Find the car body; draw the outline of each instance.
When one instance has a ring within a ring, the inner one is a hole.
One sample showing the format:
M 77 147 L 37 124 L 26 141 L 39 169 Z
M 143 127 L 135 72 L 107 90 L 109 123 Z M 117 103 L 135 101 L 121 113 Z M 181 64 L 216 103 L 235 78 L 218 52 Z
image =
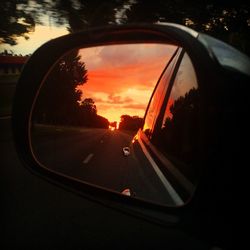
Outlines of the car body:
M 35 52 L 26 65 L 17 87 L 13 110 L 13 131 L 16 148 L 21 161 L 26 168 L 15 169 L 22 178 L 21 184 L 23 197 L 16 206 L 23 206 L 15 217 L 11 211 L 7 212 L 14 227 L 15 242 L 11 241 L 13 232 L 6 221 L 5 229 L 10 246 L 37 246 L 49 248 L 96 248 L 106 246 L 132 248 L 143 248 L 198 249 L 227 248 L 231 246 L 231 215 L 229 207 L 231 206 L 231 172 L 233 166 L 231 156 L 235 155 L 235 148 L 239 143 L 238 127 L 243 123 L 233 123 L 232 116 L 245 113 L 248 108 L 242 103 L 249 87 L 249 59 L 240 53 L 211 38 L 176 24 L 156 25 L 139 24 L 141 25 L 113 26 L 89 30 L 50 41 Z M 35 159 L 30 142 L 30 119 L 34 102 L 44 77 L 58 58 L 68 50 L 77 47 L 129 43 L 135 42 L 153 42 L 178 44 L 178 49 L 159 79 L 147 109 L 143 127 L 139 131 L 133 141 L 133 150 L 140 152 L 157 165 L 162 172 L 166 171 L 172 175 L 170 182 L 176 189 L 173 199 L 176 206 L 163 206 L 127 196 L 84 183 L 44 167 Z M 181 99 L 183 104 L 193 96 L 195 101 L 179 107 L 187 107 L 191 116 L 186 116 L 184 120 L 175 118 L 175 114 L 168 112 L 176 99 L 171 100 L 171 95 L 179 69 L 186 57 L 191 63 L 197 79 L 197 86 L 190 88 Z M 162 129 L 172 127 L 165 122 L 178 119 L 178 126 L 188 123 L 188 126 L 181 126 L 181 130 L 173 129 L 175 137 L 169 138 Z M 170 170 L 181 160 L 175 158 L 179 158 L 190 166 L 196 166 L 197 172 L 185 171 L 180 167 L 178 172 Z M 164 142 L 174 142 L 177 135 L 183 135 L 178 144 L 172 144 L 176 147 L 167 152 L 170 147 L 160 143 L 159 138 L 165 138 Z M 162 93 L 155 103 L 157 107 L 150 109 L 160 88 Z M 198 128 L 198 136 L 194 135 L 193 127 Z M 227 50 L 230 57 L 223 58 Z M 167 74 L 168 81 L 162 81 Z M 6 204 L 12 204 L 7 197 Z M 172 64 L 170 73 L 166 73 L 169 69 Z M 199 95 L 195 90 L 199 87 Z
M 167 65 L 158 81 L 157 85 L 152 96 L 144 118 L 144 124 L 135 137 L 133 144 L 134 148 L 140 149 L 155 170 L 161 180 L 166 176 L 162 182 L 167 182 L 166 189 L 174 187 L 172 195 L 175 204 L 183 205 L 185 200 L 189 200 L 192 196 L 203 172 L 204 162 L 206 162 L 208 152 L 219 146 L 222 153 L 226 155 L 224 142 L 217 139 L 218 133 L 222 135 L 222 131 L 215 131 L 219 123 L 223 128 L 223 133 L 229 132 L 229 124 L 221 121 L 218 114 L 208 111 L 213 107 L 214 110 L 220 110 L 220 114 L 227 121 L 226 115 L 235 113 L 234 108 L 230 102 L 242 96 L 236 93 L 237 88 L 246 88 L 239 85 L 242 81 L 233 80 L 237 74 L 248 77 L 250 73 L 249 59 L 238 51 L 231 47 L 221 42 L 206 35 L 200 34 L 198 39 L 212 52 L 219 65 L 214 65 L 216 69 L 219 66 L 223 76 L 221 80 L 217 74 L 212 81 L 207 86 L 202 86 L 198 82 L 194 67 L 190 58 L 183 48 L 178 47 L 175 53 Z M 223 98 L 223 105 L 218 99 L 216 103 L 212 103 L 207 97 L 211 98 L 216 93 L 209 93 L 209 87 L 212 87 L 212 82 L 216 84 L 211 91 L 215 91 L 222 84 L 228 96 L 224 95 L 218 98 Z M 226 141 L 230 137 L 229 133 L 224 139 Z M 207 89 L 203 92 L 204 87 Z

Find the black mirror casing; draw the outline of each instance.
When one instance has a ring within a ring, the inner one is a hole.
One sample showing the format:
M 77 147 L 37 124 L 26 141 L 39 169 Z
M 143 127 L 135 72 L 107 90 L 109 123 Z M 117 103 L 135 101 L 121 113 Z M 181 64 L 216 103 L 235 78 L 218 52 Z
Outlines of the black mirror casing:
M 160 25 L 134 24 L 136 25 L 114 26 L 110 26 L 91 29 L 77 33 L 64 36 L 50 41 L 43 45 L 33 54 L 26 64 L 23 70 L 17 86 L 13 107 L 13 114 L 12 123 L 14 138 L 19 156 L 26 167 L 33 173 L 61 187 L 79 194 L 87 198 L 126 212 L 136 216 L 141 216 L 163 225 L 170 225 L 182 228 L 187 232 L 198 235 L 202 238 L 215 240 L 218 233 L 224 225 L 224 219 L 220 222 L 218 228 L 211 233 L 212 228 L 220 215 L 222 209 L 216 210 L 218 198 L 211 191 L 208 185 L 212 177 L 216 178 L 212 181 L 216 183 L 220 177 L 213 173 L 216 165 L 209 168 L 205 165 L 203 176 L 192 199 L 186 205 L 179 207 L 167 207 L 149 203 L 107 191 L 74 179 L 47 169 L 41 166 L 36 160 L 32 151 L 30 139 L 30 124 L 33 105 L 43 80 L 56 61 L 68 51 L 75 48 L 91 47 L 100 45 L 134 43 L 164 43 L 177 45 L 183 47 L 190 57 L 195 68 L 204 106 L 204 118 L 202 122 L 206 123 L 208 119 L 206 115 L 206 104 L 214 94 L 215 86 L 224 75 L 223 69 L 219 65 L 215 59 L 198 39 L 199 34 L 182 26 L 170 24 Z M 204 150 L 205 155 L 206 145 L 203 144 Z M 206 134 L 204 130 L 204 138 Z

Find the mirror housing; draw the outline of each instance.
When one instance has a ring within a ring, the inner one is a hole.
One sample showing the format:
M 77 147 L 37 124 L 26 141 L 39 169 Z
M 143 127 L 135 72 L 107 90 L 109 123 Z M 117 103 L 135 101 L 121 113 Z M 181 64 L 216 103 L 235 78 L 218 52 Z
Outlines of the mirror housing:
M 24 67 L 22 74 L 17 85 L 13 108 L 13 117 L 12 122 L 14 138 L 16 145 L 17 151 L 24 165 L 33 173 L 55 184 L 84 196 L 88 198 L 122 210 L 132 211 L 132 214 L 146 217 L 161 223 L 181 223 L 184 228 L 191 223 L 193 217 L 191 215 L 211 204 L 212 200 L 208 185 L 213 175 L 213 168 L 206 169 L 206 176 L 201 180 L 202 184 L 197 188 L 196 193 L 192 200 L 186 205 L 175 208 L 167 207 L 145 202 L 131 198 L 125 195 L 120 195 L 92 186 L 69 177 L 44 168 L 35 160 L 30 141 L 31 117 L 33 106 L 43 80 L 58 59 L 71 49 L 92 47 L 96 46 L 116 44 L 149 43 L 160 43 L 177 45 L 183 47 L 190 57 L 194 66 L 198 81 L 202 92 L 205 93 L 204 98 L 204 102 L 211 97 L 214 87 L 212 87 L 220 81 L 215 76 L 221 75 L 222 70 L 213 56 L 207 49 L 198 39 L 199 35 L 198 33 L 183 26 L 169 23 L 164 25 L 141 24 L 118 26 L 110 26 L 90 29 L 81 32 L 60 37 L 48 42 L 35 51 Z

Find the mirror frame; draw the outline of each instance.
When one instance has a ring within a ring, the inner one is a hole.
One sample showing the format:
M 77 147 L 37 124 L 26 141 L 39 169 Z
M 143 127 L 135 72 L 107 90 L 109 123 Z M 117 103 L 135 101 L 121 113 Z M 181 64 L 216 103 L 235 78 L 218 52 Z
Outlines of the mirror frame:
M 220 73 L 218 70 L 218 64 L 205 47 L 198 39 L 199 34 L 191 29 L 180 25 L 168 23 L 163 25 L 155 24 L 143 24 L 119 25 L 94 28 L 63 36 L 50 41 L 46 43 L 36 50 L 26 64 L 23 70 L 18 83 L 14 100 L 12 120 L 13 133 L 17 151 L 20 158 L 26 168 L 34 174 L 54 184 L 78 194 L 86 198 L 116 209 L 124 211 L 133 215 L 140 216 L 160 224 L 173 223 L 180 223 L 185 226 L 187 223 L 187 217 L 192 213 L 208 202 L 204 198 L 204 192 L 209 192 L 204 185 L 200 185 L 192 199 L 185 205 L 178 207 L 172 207 L 156 204 L 122 195 L 118 193 L 109 191 L 58 173 L 43 167 L 36 160 L 32 152 L 30 137 L 31 115 L 33 106 L 44 78 L 46 77 L 49 71 L 58 60 L 68 51 L 73 49 L 107 45 L 113 44 L 140 43 L 160 43 L 177 45 L 183 47 L 190 57 L 196 72 L 199 85 L 201 92 L 206 92 L 205 99 L 208 92 L 208 82 L 215 82 L 215 75 Z

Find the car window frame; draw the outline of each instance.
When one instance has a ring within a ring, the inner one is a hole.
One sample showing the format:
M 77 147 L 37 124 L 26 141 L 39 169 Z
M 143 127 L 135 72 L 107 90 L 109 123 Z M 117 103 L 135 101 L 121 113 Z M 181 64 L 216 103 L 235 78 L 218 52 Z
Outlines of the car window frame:
M 160 112 L 157 117 L 156 123 L 156 127 L 154 130 L 154 131 L 158 131 L 161 128 L 164 117 L 165 111 L 166 108 L 170 97 L 173 86 L 182 61 L 185 54 L 186 53 L 184 49 L 182 48 L 176 62 L 175 67 L 173 70 L 171 77 L 169 81 L 169 84 L 165 95 L 164 100 L 160 109 Z
M 184 48 L 179 48 L 181 49 L 176 62 L 175 63 L 174 68 L 170 77 L 163 102 L 160 108 L 157 113 L 156 121 L 154 125 L 154 130 L 152 138 L 150 138 L 144 133 L 143 129 L 139 129 L 137 137 L 140 145 L 140 147 L 145 147 L 149 154 L 155 162 L 159 165 L 163 166 L 167 166 L 167 171 L 171 173 L 177 181 L 179 186 L 175 187 L 178 195 L 181 193 L 180 198 L 184 198 L 183 204 L 189 202 L 192 198 L 194 191 L 196 187 L 184 174 L 180 172 L 168 158 L 163 153 L 158 150 L 157 146 L 153 143 L 154 135 L 161 128 L 165 113 L 166 108 L 178 73 L 185 54 L 189 56 L 187 52 Z M 159 83 L 167 70 L 167 66 L 159 79 Z M 154 89 L 150 102 L 154 95 L 157 90 Z M 195 65 L 194 67 L 191 57 L 190 60 L 195 72 Z M 148 109 L 145 114 L 144 121 L 145 121 Z M 199 86 L 198 78 L 197 80 L 197 86 Z M 156 88 L 158 87 L 158 82 Z
M 162 79 L 165 75 L 168 69 L 172 62 L 176 59 L 176 62 L 174 62 L 174 67 L 169 78 L 168 86 L 167 87 L 164 94 L 164 92 L 160 93 L 164 95 L 162 104 L 159 108 L 157 104 L 157 108 L 158 108 L 155 112 L 155 118 L 153 122 L 152 123 L 152 127 L 159 126 L 162 119 L 163 119 L 165 110 L 164 107 L 166 107 L 168 100 L 170 96 L 173 85 L 182 60 L 185 53 L 184 49 L 180 47 L 178 47 L 176 51 L 171 58 L 167 64 L 159 78 L 152 94 L 149 101 L 144 117 L 144 124 L 143 124 L 141 132 L 151 141 L 148 137 L 143 130 L 143 126 L 145 125 L 146 119 L 148 115 L 149 109 L 153 99 L 160 85 Z
M 163 101 L 161 105 L 160 106 L 157 102 L 156 109 L 154 112 L 155 113 L 155 117 L 152 122 L 151 126 L 151 130 L 154 130 L 154 127 L 157 121 L 158 117 L 161 112 L 162 106 L 165 101 L 166 95 L 168 92 L 169 86 L 171 82 L 172 78 L 174 72 L 182 50 L 182 48 L 178 46 L 176 50 L 170 59 L 167 63 L 160 76 L 152 93 L 146 109 L 143 121 L 144 122 L 142 126 L 142 131 L 145 129 L 143 128 L 146 122 L 147 117 L 149 114 L 150 107 L 159 88 L 160 86 L 161 88 L 162 79 L 165 75 L 170 66 L 171 67 L 172 65 L 173 67 L 174 68 L 169 70 L 171 70 L 170 75 L 168 78 L 168 86 L 160 92 L 160 95 L 163 96 Z M 144 134 L 147 136 L 145 133 Z

